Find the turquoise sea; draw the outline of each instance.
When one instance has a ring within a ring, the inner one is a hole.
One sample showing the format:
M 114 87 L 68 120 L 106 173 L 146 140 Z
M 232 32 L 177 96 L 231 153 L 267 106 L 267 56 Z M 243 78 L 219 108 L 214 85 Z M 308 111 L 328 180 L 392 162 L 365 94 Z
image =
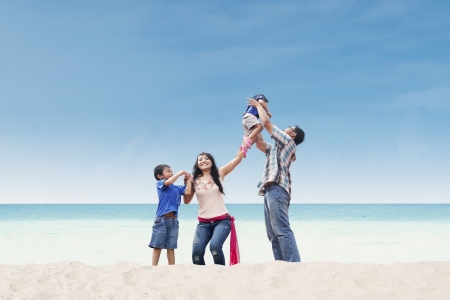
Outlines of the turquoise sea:
M 319 261 L 336 261 L 346 263 L 362 262 L 367 263 L 383 263 L 423 261 L 450 261 L 450 204 L 316 204 L 292 204 L 290 208 L 290 221 L 296 237 L 302 260 L 306 262 Z M 73 205 L 59 204 L 54 205 L 0 204 L 0 264 L 48 263 L 57 261 L 74 260 L 87 264 L 99 266 L 125 261 L 133 261 L 143 265 L 151 265 L 151 250 L 148 245 L 157 204 L 130 204 L 126 205 L 102 204 L 77 204 Z M 273 261 L 271 246 L 266 237 L 262 204 L 227 204 L 228 211 L 235 217 L 241 254 L 241 262 L 246 263 L 255 263 Z M 176 254 L 176 263 L 191 263 L 191 245 L 196 225 L 197 204 L 180 206 L 179 216 L 180 224 L 180 232 Z M 164 251 L 159 264 L 167 264 Z M 227 259 L 229 245 L 227 240 L 224 247 Z M 207 263 L 212 263 L 211 255 L 207 252 L 206 259 Z

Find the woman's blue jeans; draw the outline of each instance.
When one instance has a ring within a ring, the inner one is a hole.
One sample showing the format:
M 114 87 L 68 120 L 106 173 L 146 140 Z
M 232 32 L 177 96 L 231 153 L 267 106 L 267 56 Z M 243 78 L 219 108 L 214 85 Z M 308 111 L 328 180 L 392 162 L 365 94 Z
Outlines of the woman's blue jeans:
M 291 262 L 300 262 L 300 255 L 297 246 L 294 234 L 290 227 L 288 211 L 290 200 L 290 196 L 286 191 L 286 190 L 277 184 L 273 184 L 266 187 L 264 198 L 264 209 L 266 230 L 269 239 L 272 244 L 272 249 L 275 260 L 281 260 Z
M 205 265 L 204 257 L 207 244 L 210 243 L 210 250 L 212 254 L 213 258 L 215 264 L 225 265 L 225 259 L 222 248 L 224 243 L 228 236 L 230 232 L 231 228 L 231 221 L 228 219 L 210 222 L 200 223 L 197 226 L 195 234 L 193 243 L 192 258 L 193 263 L 199 265 Z

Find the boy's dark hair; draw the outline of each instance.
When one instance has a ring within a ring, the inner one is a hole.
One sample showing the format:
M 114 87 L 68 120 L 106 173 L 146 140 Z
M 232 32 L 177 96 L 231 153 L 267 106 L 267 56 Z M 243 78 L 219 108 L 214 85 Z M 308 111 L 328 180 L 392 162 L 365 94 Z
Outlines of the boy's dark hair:
M 160 180 L 159 179 L 157 175 L 163 175 L 163 171 L 166 167 L 170 168 L 171 167 L 165 164 L 161 164 L 157 166 L 154 169 L 154 176 L 156 180 Z
M 304 141 L 305 135 L 304 131 L 296 125 L 292 126 L 290 126 L 294 131 L 296 134 L 295 139 L 294 137 L 294 142 L 298 145 L 302 143 Z
M 257 101 L 260 100 L 262 100 L 267 103 L 269 102 L 267 98 L 262 94 L 258 94 L 254 96 L 253 95 L 253 99 Z

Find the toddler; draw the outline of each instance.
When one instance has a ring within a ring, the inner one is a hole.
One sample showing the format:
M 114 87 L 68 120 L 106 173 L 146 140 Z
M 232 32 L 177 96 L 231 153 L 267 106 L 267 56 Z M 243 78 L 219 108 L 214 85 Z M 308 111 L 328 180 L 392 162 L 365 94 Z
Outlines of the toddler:
M 243 143 L 240 149 L 245 158 L 247 152 L 251 147 L 259 138 L 263 127 L 259 120 L 258 112 L 256 108 L 252 106 L 248 106 L 243 116 L 243 125 L 245 134 L 243 139 Z M 258 101 L 265 110 L 271 119 L 272 116 L 268 109 L 268 100 L 265 96 L 261 94 L 257 94 L 251 99 Z

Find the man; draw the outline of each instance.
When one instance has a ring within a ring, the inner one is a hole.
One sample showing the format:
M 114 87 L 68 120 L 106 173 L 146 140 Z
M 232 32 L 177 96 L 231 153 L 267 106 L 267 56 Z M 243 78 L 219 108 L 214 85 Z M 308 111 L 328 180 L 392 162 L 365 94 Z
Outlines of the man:
M 291 181 L 289 169 L 291 164 L 296 158 L 295 154 L 296 146 L 303 142 L 305 133 L 297 126 L 290 126 L 283 131 L 272 124 L 265 110 L 260 103 L 250 98 L 248 104 L 257 108 L 261 123 L 275 141 L 275 145 L 267 144 L 261 138 L 256 144 L 257 148 L 261 150 L 266 156 L 266 166 L 261 180 L 258 185 L 259 191 L 259 195 L 264 196 L 264 202 L 265 222 L 267 234 L 269 239 L 272 244 L 272 249 L 275 260 L 282 260 L 290 262 L 300 262 L 300 256 L 295 239 L 294 234 L 290 227 L 288 212 L 290 202 L 291 186 Z

